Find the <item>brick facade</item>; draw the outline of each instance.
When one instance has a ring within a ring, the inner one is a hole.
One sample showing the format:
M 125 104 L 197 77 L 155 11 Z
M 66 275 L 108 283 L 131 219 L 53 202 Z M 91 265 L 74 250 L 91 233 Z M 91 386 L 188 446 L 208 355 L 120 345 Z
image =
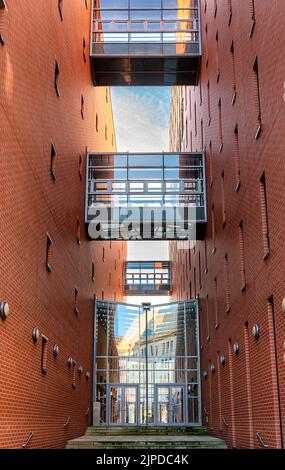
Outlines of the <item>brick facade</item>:
M 116 145 L 109 88 L 93 88 L 89 59 L 90 2 L 79 0 L 57 2 L 40 0 L 18 1 L 6 0 L 7 10 L 0 9 L 0 32 L 2 39 L 0 46 L 0 208 L 0 261 L 1 267 L 0 300 L 9 301 L 10 313 L 6 320 L 0 319 L 0 447 L 20 448 L 32 431 L 34 435 L 28 447 L 65 447 L 66 440 L 83 434 L 91 419 L 93 332 L 93 301 L 95 293 L 101 300 L 103 289 L 105 298 L 111 300 L 122 300 L 122 263 L 126 255 L 126 246 L 120 242 L 106 243 L 88 241 L 84 220 L 86 148 L 92 151 L 115 151 Z M 37 343 L 32 340 L 32 328 L 39 328 L 40 335 Z M 55 356 L 52 349 L 59 345 L 59 355 Z M 69 355 L 73 361 L 68 365 Z
M 284 360 L 285 346 L 284 325 L 285 317 L 280 306 L 285 295 L 284 281 L 285 241 L 284 235 L 285 123 L 284 84 L 285 62 L 281 52 L 284 47 L 284 35 L 280 34 L 284 27 L 282 2 L 276 0 L 269 3 L 262 0 L 248 1 L 225 1 L 203 0 L 201 4 L 203 53 L 200 83 L 197 87 L 183 90 L 184 106 L 183 141 L 182 150 L 199 151 L 203 148 L 206 152 L 208 221 L 205 241 L 195 243 L 191 249 L 179 249 L 178 243 L 171 243 L 170 251 L 173 262 L 174 299 L 183 299 L 195 297 L 200 299 L 202 403 L 203 421 L 214 435 L 225 438 L 231 448 L 263 447 L 259 437 L 271 448 L 284 447 L 285 419 L 285 367 Z M 258 339 L 253 336 L 252 329 L 257 323 L 261 327 Z M 238 355 L 233 351 L 236 342 L 239 346 Z M 225 355 L 225 363 L 220 359 Z

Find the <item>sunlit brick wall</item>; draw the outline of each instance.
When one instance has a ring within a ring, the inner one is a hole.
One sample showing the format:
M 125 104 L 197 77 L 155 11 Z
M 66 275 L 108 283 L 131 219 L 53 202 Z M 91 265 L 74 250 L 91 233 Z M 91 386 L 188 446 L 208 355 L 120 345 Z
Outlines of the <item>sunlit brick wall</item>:
M 10 315 L 6 320 L 0 320 L 0 447 L 20 448 L 27 440 L 30 433 L 34 434 L 29 447 L 63 447 L 68 439 L 83 434 L 87 425 L 91 423 L 91 410 L 93 339 L 93 297 L 101 298 L 104 283 L 104 297 L 109 300 L 122 299 L 122 264 L 126 254 L 124 243 L 105 244 L 105 261 L 102 261 L 102 244 L 88 241 L 84 221 L 86 148 L 92 151 L 114 151 L 116 147 L 110 93 L 106 88 L 95 89 L 92 82 L 89 61 L 90 2 L 78 0 L 60 2 L 39 0 L 18 1 L 6 0 L 7 11 L 0 11 L 0 33 L 3 39 L 0 48 L 0 258 L 1 269 L 0 300 L 9 301 Z M 36 344 L 32 339 L 32 330 L 36 327 L 41 333 Z M 57 358 L 53 353 L 54 344 L 60 346 Z M 68 366 L 69 355 L 76 363 Z
M 202 17 L 203 56 L 200 83 L 196 88 L 187 89 L 184 101 L 184 150 L 195 151 L 206 150 L 207 175 L 208 224 L 205 242 L 197 242 L 192 250 L 181 251 L 172 242 L 171 249 L 173 264 L 174 298 L 182 300 L 196 296 L 200 298 L 201 349 L 202 361 L 203 421 L 214 435 L 225 438 L 230 446 L 262 448 L 257 432 L 270 448 L 281 447 L 281 422 L 284 430 L 285 398 L 284 337 L 284 314 L 281 310 L 281 303 L 285 295 L 284 281 L 285 241 L 284 235 L 285 125 L 284 83 L 285 69 L 281 48 L 283 23 L 282 2 L 246 1 L 204 1 L 201 7 Z M 252 329 L 256 323 L 261 329 L 259 340 L 253 337 Z M 234 342 L 239 342 L 239 355 L 233 352 Z M 225 365 L 221 365 L 220 356 L 226 356 Z M 203 379 L 204 370 L 209 376 Z M 214 362 L 215 372 L 210 371 Z

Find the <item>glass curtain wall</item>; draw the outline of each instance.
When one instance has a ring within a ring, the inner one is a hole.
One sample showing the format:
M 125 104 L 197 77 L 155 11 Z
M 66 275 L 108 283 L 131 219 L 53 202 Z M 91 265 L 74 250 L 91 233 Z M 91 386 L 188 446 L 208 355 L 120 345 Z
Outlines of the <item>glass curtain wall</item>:
M 198 310 L 196 301 L 183 302 L 154 306 L 147 310 L 139 306 L 102 301 L 96 302 L 95 317 L 95 343 L 94 400 L 100 406 L 100 424 L 105 425 L 193 425 L 200 423 L 200 396 L 198 330 Z

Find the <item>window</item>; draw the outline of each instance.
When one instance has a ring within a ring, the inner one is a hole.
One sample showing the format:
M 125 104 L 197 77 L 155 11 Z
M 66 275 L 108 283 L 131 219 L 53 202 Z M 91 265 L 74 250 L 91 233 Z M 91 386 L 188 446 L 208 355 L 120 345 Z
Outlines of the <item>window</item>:
M 203 123 L 203 119 L 201 119 L 200 127 L 201 131 L 200 130 L 201 134 L 201 148 L 204 149 L 204 138 Z
M 196 103 L 195 101 L 194 108 L 194 118 L 195 132 L 195 136 L 197 136 L 197 108 Z
M 216 250 L 215 243 L 215 216 L 214 205 L 212 205 L 211 212 L 211 219 L 212 237 L 212 241 L 213 245 L 212 254 L 214 254 Z
M 219 152 L 221 152 L 223 147 L 223 137 L 222 120 L 222 114 L 221 99 L 220 99 L 218 104 L 219 122 L 219 139 L 220 141 Z
M 51 273 L 52 269 L 52 250 L 53 242 L 50 236 L 47 233 L 46 246 L 46 266 L 47 268 Z
M 210 181 L 210 185 L 212 188 L 213 184 L 213 154 L 212 147 L 212 143 L 210 140 L 209 147 L 209 159 Z
M 80 245 L 81 243 L 81 239 L 80 241 L 81 235 L 81 230 L 80 221 L 78 217 L 77 216 L 76 228 L 77 226 L 76 236 L 77 244 Z
M 72 388 L 75 389 L 76 387 L 76 361 L 74 360 L 72 360 Z
M 57 61 L 55 63 L 55 70 L 54 85 L 56 93 L 58 97 L 60 96 L 59 85 L 58 86 L 60 72 L 59 67 Z
M 201 291 L 202 287 L 202 283 L 201 268 L 201 254 L 199 250 L 198 255 L 198 268 L 199 284 L 199 288 Z
M 228 256 L 226 253 L 225 258 L 225 289 L 226 307 L 226 313 L 229 313 L 230 309 L 230 290 L 229 273 L 229 269 Z
M 75 287 L 74 296 L 74 310 L 76 314 L 79 314 L 78 301 L 79 292 L 78 288 Z
M 236 191 L 238 191 L 240 187 L 241 180 L 240 167 L 240 155 L 239 142 L 238 125 L 236 125 L 234 132 L 234 151 L 235 163 L 236 183 Z
M 209 273 L 208 272 L 208 259 L 207 244 L 207 240 L 205 240 L 204 243 L 204 248 L 205 264 L 205 274 Z
M 207 338 L 206 338 L 208 342 L 211 338 L 210 337 L 210 329 L 209 312 L 210 312 L 209 305 L 209 296 L 207 293 L 206 298 L 206 311 L 207 327 Z
M 55 165 L 56 156 L 56 152 L 55 148 L 53 144 L 51 144 L 51 150 L 50 171 L 52 179 L 55 183 L 56 180 Z
M 214 281 L 214 299 L 215 317 L 215 329 L 217 329 L 219 325 L 219 321 L 218 306 L 218 290 L 217 283 L 217 279 L 215 276 Z
M 229 26 L 231 24 L 232 16 L 232 0 L 228 0 L 229 17 L 229 23 L 228 21 Z
M 256 20 L 255 15 L 255 0 L 249 0 L 249 16 L 250 26 L 249 33 L 249 37 L 253 37 L 252 36 L 254 29 Z
M 216 37 L 216 61 L 217 77 L 217 82 L 219 81 L 220 75 L 220 66 L 219 49 L 219 35 L 217 30 Z
M 214 17 L 216 17 L 217 13 L 217 0 L 214 0 Z
M 92 282 L 95 282 L 95 264 L 96 263 L 92 262 L 91 275 Z
M 264 259 L 269 255 L 270 251 L 269 225 L 268 214 L 267 198 L 266 191 L 266 187 L 265 174 L 264 172 L 260 179 L 260 194 L 261 216 L 262 229 L 263 249 L 263 259 Z
M 86 40 L 84 36 L 83 37 L 83 57 L 85 64 L 87 60 L 86 57 Z
M 235 61 L 235 57 L 234 42 L 232 42 L 230 50 L 231 54 L 232 75 L 232 104 L 236 103 L 235 102 L 236 96 L 236 72 Z
M 82 173 L 82 169 L 83 159 L 81 153 L 79 156 L 79 176 L 81 181 L 83 176 Z
M 239 241 L 240 261 L 240 265 L 241 285 L 241 291 L 245 290 L 246 284 L 246 279 L 245 260 L 244 240 L 244 237 L 243 220 L 241 221 L 239 225 Z
M 58 7 L 61 20 L 63 20 L 63 0 L 58 0 Z
M 207 94 L 208 110 L 208 125 L 210 125 L 211 121 L 211 109 L 210 92 L 210 83 L 208 80 L 207 89 Z
M 222 171 L 221 178 L 221 187 L 222 211 L 222 221 L 223 227 L 225 226 L 226 222 L 226 217 L 225 200 L 225 184 L 224 171 Z
M 46 336 L 42 335 L 42 345 L 41 362 L 41 370 L 45 375 L 47 372 L 47 361 L 48 357 L 47 352 L 47 347 L 48 339 Z
M 84 99 L 83 95 L 81 95 L 81 116 L 83 120 L 84 118 L 84 110 L 85 106 Z
M 256 122 L 256 132 L 255 136 L 256 140 L 259 137 L 262 126 L 261 104 L 260 95 L 260 88 L 259 75 L 258 60 L 256 57 L 253 68 L 253 84 L 254 102 L 255 106 Z

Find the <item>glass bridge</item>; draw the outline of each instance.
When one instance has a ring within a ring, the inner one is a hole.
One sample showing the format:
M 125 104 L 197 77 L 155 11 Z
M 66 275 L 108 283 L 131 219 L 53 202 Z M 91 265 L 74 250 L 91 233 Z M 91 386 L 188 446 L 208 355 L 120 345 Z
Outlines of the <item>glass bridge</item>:
M 91 24 L 91 61 L 95 85 L 171 85 L 197 85 L 201 58 L 200 15 L 200 0 L 94 0 L 93 4 Z
M 200 153 L 151 153 L 142 154 L 104 153 L 98 154 L 88 153 L 87 160 L 86 205 L 85 223 L 89 224 L 89 236 L 93 239 L 134 240 L 176 240 L 203 239 L 207 219 L 206 204 L 205 162 L 204 154 Z
M 171 261 L 127 261 L 124 265 L 124 287 L 125 295 L 170 295 L 172 287 L 171 276 Z
M 201 422 L 199 340 L 198 309 L 197 301 L 181 302 L 155 306 L 139 306 L 111 302 L 97 301 L 95 308 L 95 347 L 93 402 L 93 425 L 124 426 L 148 425 L 157 426 L 199 425 Z

